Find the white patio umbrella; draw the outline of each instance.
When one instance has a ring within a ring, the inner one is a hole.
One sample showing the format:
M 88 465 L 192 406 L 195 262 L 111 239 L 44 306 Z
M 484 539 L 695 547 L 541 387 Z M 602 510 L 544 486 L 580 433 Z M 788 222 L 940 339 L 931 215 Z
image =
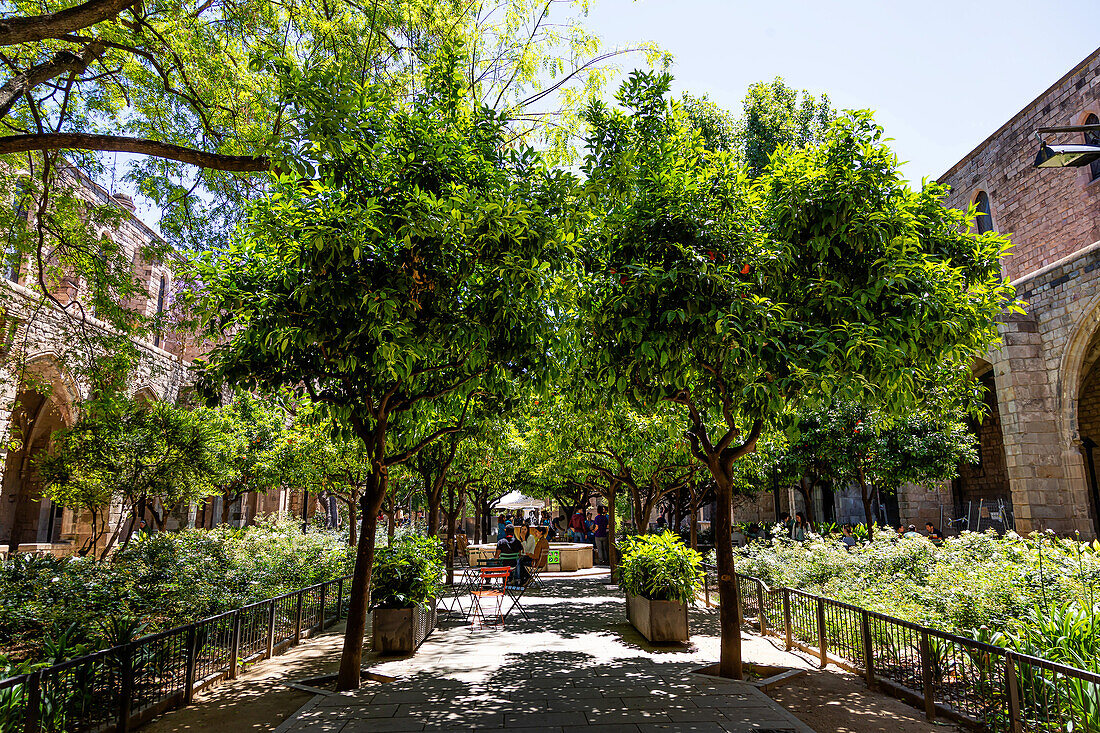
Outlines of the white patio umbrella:
M 523 495 L 519 490 L 515 490 L 508 493 L 502 497 L 493 504 L 493 509 L 513 509 L 542 508 L 546 504 L 545 500 L 539 499 L 533 499 Z

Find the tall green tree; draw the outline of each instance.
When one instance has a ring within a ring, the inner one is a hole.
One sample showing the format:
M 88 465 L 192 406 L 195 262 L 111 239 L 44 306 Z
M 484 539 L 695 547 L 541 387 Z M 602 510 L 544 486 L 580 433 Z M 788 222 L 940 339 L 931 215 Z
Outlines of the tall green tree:
M 133 528 L 155 501 L 165 512 L 178 505 L 195 502 L 217 492 L 209 481 L 217 466 L 215 436 L 211 425 L 199 415 L 166 403 L 139 404 L 120 401 L 109 411 L 89 411 L 71 427 L 57 432 L 52 451 L 40 459 L 37 467 L 43 483 L 43 492 L 46 497 L 75 511 L 88 511 L 92 518 L 93 535 L 86 550 L 94 553 L 99 539 L 106 533 L 109 507 L 115 503 L 123 505 L 113 535 L 103 550 L 104 558 L 119 536 L 123 536 L 122 547 L 128 544 L 132 532 L 124 531 L 128 520 Z
M 199 409 L 198 417 L 207 423 L 215 439 L 215 471 L 209 480 L 222 499 L 221 524 L 228 523 L 231 506 L 249 492 L 267 493 L 280 485 L 286 469 L 286 432 L 289 415 L 272 397 L 263 397 L 242 392 L 235 395 L 230 404 L 215 408 Z
M 927 483 L 947 480 L 957 476 L 960 462 L 972 462 L 977 459 L 976 439 L 967 427 L 962 414 L 916 410 L 901 416 L 893 416 L 858 403 L 842 402 L 806 416 L 799 421 L 797 438 L 790 446 L 790 460 L 804 465 L 814 464 L 816 470 L 829 477 L 839 486 L 856 485 L 859 489 L 869 536 L 874 536 L 875 508 L 886 494 L 894 494 L 905 483 Z
M 586 235 L 588 276 L 577 334 L 593 385 L 643 403 L 673 402 L 687 415 L 692 452 L 714 478 L 719 509 L 715 522 L 722 631 L 721 674 L 741 677 L 737 589 L 733 573 L 730 512 L 736 462 L 752 452 L 768 420 L 776 420 L 789 406 L 874 396 L 888 414 L 900 414 L 918 404 L 924 385 L 945 364 L 967 363 L 996 340 L 996 320 L 1013 302 L 1013 290 L 1000 276 L 999 259 L 1008 244 L 1002 236 L 969 234 L 966 214 L 943 207 L 944 189 L 933 183 L 910 190 L 869 113 L 847 113 L 830 126 L 819 144 L 797 151 L 781 150 L 754 180 L 730 155 L 707 150 L 678 105 L 667 101 L 670 77 L 636 71 L 620 90 L 617 110 L 594 102 L 587 115 L 591 129 L 585 168 L 590 195 L 606 213 Z
M 418 96 L 407 110 L 365 104 L 361 116 L 345 120 L 340 138 L 319 137 L 315 145 L 319 178 L 304 184 L 295 179 L 280 179 L 270 197 L 256 207 L 240 238 L 201 264 L 197 277 L 206 284 L 209 331 L 229 335 L 200 366 L 200 384 L 213 393 L 224 383 L 258 389 L 300 384 L 365 444 L 372 471 L 362 499 L 362 522 L 338 687 L 345 690 L 358 687 L 377 514 L 385 498 L 389 471 L 439 439 L 460 430 L 461 417 L 475 391 L 492 398 L 513 390 L 516 379 L 531 381 L 550 376 L 546 360 L 552 289 L 547 279 L 559 256 L 573 188 L 572 177 L 546 169 L 531 150 L 508 146 L 505 122 L 490 110 L 465 106 L 453 66 L 438 68 L 431 92 Z M 455 411 L 430 409 L 452 399 L 464 405 Z
M 777 77 L 771 82 L 756 82 L 750 86 L 743 100 L 740 118 L 719 107 L 705 95 L 698 97 L 686 93 L 682 99 L 683 110 L 692 127 L 698 131 L 707 149 L 733 154 L 736 160 L 746 166 L 750 176 L 758 176 L 767 165 L 771 156 L 780 148 L 800 149 L 814 146 L 823 140 L 826 131 L 836 115 L 825 94 L 815 95 L 789 87 L 782 78 Z

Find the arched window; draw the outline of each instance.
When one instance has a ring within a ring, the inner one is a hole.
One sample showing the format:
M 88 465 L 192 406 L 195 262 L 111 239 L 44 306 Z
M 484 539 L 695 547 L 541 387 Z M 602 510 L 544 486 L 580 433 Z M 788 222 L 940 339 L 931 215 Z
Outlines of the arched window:
M 976 222 L 978 233 L 983 234 L 987 232 L 993 231 L 990 203 L 987 193 L 983 191 L 979 191 L 975 199 L 975 203 L 978 213 Z
M 159 316 L 164 312 L 165 304 L 167 282 L 166 277 L 162 276 L 160 279 L 157 303 L 157 315 Z M 161 334 L 158 332 L 154 340 L 154 346 L 159 347 L 161 344 Z
M 1100 130 L 1091 130 L 1084 133 L 1084 142 L 1088 145 L 1100 145 Z M 1093 161 L 1090 165 L 1090 181 L 1100 178 L 1100 159 Z M 1095 125 L 1100 124 L 1100 119 L 1094 114 L 1089 114 L 1084 123 L 1086 125 Z

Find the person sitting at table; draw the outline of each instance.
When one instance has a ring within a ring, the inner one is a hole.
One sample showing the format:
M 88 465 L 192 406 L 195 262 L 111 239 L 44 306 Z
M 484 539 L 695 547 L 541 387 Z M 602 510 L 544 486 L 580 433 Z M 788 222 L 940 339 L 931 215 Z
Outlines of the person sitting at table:
M 504 538 L 505 534 L 505 529 L 508 524 L 506 515 L 501 513 L 498 517 L 497 534 L 497 540 L 498 542 Z
M 526 519 L 514 525 L 515 533 L 516 538 L 521 542 L 524 542 L 527 538 L 530 531 L 530 521 Z
M 526 568 L 531 564 L 531 559 L 524 554 L 524 544 L 516 538 L 514 525 L 507 524 L 505 530 L 505 535 L 503 539 L 498 542 L 494 557 L 498 558 L 503 554 L 519 554 L 519 559 L 516 566 L 516 571 L 517 577 L 513 578 L 521 583 L 525 583 L 527 578 L 527 572 Z
M 524 556 L 529 559 L 531 567 L 541 568 L 544 566 L 549 550 L 549 544 L 545 537 L 544 529 L 536 527 L 532 527 L 527 537 L 523 542 Z

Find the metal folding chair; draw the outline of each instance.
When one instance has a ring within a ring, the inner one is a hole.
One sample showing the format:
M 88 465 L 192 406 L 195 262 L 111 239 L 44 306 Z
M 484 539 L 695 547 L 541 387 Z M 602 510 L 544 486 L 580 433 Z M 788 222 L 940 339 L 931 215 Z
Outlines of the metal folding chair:
M 527 568 L 528 574 L 527 585 L 532 587 L 545 588 L 541 579 L 541 572 L 545 569 L 545 565 L 549 554 L 548 550 L 544 550 L 539 555 L 531 566 Z
M 451 601 L 450 606 L 444 608 L 448 613 L 463 613 L 468 619 L 469 615 L 469 609 L 462 611 L 461 597 L 476 588 L 481 575 L 476 568 L 465 567 L 461 568 L 456 567 L 454 579 L 451 588 Z
M 512 570 L 506 567 L 487 567 L 479 569 L 479 587 L 471 592 L 471 611 L 470 615 L 474 624 L 480 621 L 481 627 L 485 625 L 486 617 L 483 602 L 487 599 L 495 603 L 495 611 L 493 615 L 503 627 L 506 616 L 502 611 L 503 601 L 507 594 L 506 586 Z

